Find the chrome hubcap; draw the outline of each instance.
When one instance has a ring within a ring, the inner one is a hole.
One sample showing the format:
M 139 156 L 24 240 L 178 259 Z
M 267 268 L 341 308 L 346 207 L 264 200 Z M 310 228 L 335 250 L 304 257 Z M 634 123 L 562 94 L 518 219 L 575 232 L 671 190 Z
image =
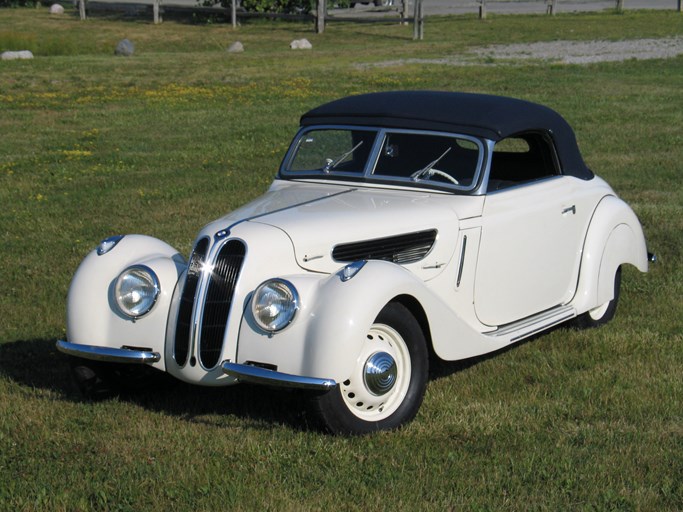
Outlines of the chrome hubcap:
M 380 396 L 385 394 L 392 389 L 396 382 L 397 372 L 397 366 L 393 357 L 389 354 L 385 352 L 377 352 L 368 359 L 365 364 L 363 376 L 365 385 L 369 392 L 376 396 Z

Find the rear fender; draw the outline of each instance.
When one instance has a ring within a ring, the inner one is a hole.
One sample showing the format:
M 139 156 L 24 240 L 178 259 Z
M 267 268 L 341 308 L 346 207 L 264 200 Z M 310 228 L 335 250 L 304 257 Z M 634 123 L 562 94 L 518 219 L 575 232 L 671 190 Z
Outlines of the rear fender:
M 648 271 L 648 261 L 646 244 L 641 225 L 635 214 L 627 204 L 615 196 L 606 196 L 598 205 L 591 221 L 584 245 L 577 291 L 572 302 L 579 314 L 605 303 L 614 298 L 614 278 L 619 266 L 630 263 L 643 272 Z

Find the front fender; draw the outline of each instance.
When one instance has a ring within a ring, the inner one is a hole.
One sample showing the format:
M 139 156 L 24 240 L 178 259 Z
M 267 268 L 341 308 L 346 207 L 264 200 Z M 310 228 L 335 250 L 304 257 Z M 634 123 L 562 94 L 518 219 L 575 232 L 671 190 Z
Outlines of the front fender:
M 583 248 L 578 287 L 572 303 L 579 314 L 596 307 L 614 298 L 614 278 L 619 265 L 631 264 L 643 272 L 648 271 L 648 259 L 645 238 L 639 221 L 635 214 L 627 204 L 616 196 L 607 196 L 601 200 L 593 215 Z
M 343 382 L 351 373 L 371 325 L 383 307 L 393 299 L 408 296 L 414 298 L 427 314 L 434 345 L 444 349 L 447 355 L 453 355 L 446 345 L 456 344 L 463 348 L 483 340 L 480 334 L 468 327 L 411 272 L 389 261 L 369 261 L 353 278 L 344 282 L 338 273 L 323 277 L 310 275 L 285 277 L 297 287 L 301 300 L 301 308 L 296 320 L 286 329 L 271 336 L 260 332 L 255 328 L 250 309 L 246 309 L 240 332 L 237 362 L 263 365 L 284 373 Z
M 186 264 L 182 256 L 171 246 L 157 239 L 141 235 L 127 235 L 110 251 L 100 256 L 95 250 L 88 254 L 77 269 L 70 285 L 67 302 L 67 338 L 70 343 L 111 348 L 131 347 L 149 349 L 163 355 L 169 307 L 175 286 Z M 115 305 L 113 290 L 117 278 L 122 271 L 133 264 L 142 264 L 152 269 L 159 279 L 160 293 L 156 303 L 150 312 L 137 320 L 133 320 L 121 314 Z M 159 361 L 151 364 L 162 370 L 166 370 L 163 356 Z

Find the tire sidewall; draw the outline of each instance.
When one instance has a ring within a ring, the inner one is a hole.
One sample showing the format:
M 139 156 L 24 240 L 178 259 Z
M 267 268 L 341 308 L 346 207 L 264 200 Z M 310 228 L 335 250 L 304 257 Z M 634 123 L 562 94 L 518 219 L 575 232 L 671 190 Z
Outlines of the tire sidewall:
M 383 308 L 373 323 L 386 325 L 394 329 L 403 339 L 410 357 L 411 373 L 410 382 L 405 396 L 399 407 L 388 417 L 378 421 L 366 421 L 356 416 L 353 412 L 349 410 L 341 394 L 340 386 L 329 392 L 317 397 L 318 411 L 322 418 L 325 427 L 333 433 L 350 435 L 367 433 L 383 430 L 395 429 L 412 420 L 418 412 L 424 396 L 428 377 L 428 353 L 425 338 L 418 322 L 409 310 L 400 303 L 392 302 Z
M 575 320 L 573 324 L 576 328 L 583 329 L 588 329 L 601 326 L 607 323 L 613 319 L 616 313 L 617 308 L 620 295 L 621 281 L 621 267 L 619 267 L 614 278 L 614 293 L 613 298 L 609 303 L 603 314 L 598 318 L 594 318 L 588 311 L 578 316 Z

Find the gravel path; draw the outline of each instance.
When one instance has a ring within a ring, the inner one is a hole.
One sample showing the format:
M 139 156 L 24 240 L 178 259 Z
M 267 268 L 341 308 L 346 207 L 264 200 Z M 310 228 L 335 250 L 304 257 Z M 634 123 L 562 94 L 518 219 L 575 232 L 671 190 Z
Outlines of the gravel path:
M 683 38 L 675 38 L 625 40 L 621 41 L 564 41 L 542 42 L 523 44 L 497 45 L 472 49 L 471 54 L 488 59 L 521 61 L 532 60 L 551 61 L 572 64 L 586 64 L 600 62 L 622 61 L 632 59 L 645 60 L 649 59 L 672 58 L 683 53 Z
M 463 54 L 433 59 L 402 59 L 370 64 L 360 64 L 359 68 L 401 66 L 407 64 L 436 64 L 457 66 L 470 65 L 510 65 L 522 62 L 526 64 L 535 61 L 541 63 L 554 62 L 570 64 L 587 64 L 601 62 L 612 62 L 633 59 L 641 60 L 671 58 L 683 54 L 683 37 L 656 39 L 641 39 L 617 41 L 558 41 L 523 44 L 497 45 L 471 48 Z

